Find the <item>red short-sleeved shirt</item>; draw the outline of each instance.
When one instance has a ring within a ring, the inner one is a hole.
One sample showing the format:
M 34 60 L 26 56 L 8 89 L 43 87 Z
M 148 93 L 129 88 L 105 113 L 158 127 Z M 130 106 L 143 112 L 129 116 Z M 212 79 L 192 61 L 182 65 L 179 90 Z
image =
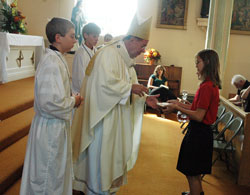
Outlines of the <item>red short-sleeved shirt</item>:
M 204 118 L 202 122 L 208 125 L 210 125 L 214 123 L 216 119 L 218 109 L 219 101 L 219 91 L 218 87 L 214 86 L 214 84 L 209 80 L 207 80 L 202 83 L 201 83 L 199 88 L 196 93 L 191 107 L 191 110 L 195 110 L 198 108 L 204 109 L 207 111 Z

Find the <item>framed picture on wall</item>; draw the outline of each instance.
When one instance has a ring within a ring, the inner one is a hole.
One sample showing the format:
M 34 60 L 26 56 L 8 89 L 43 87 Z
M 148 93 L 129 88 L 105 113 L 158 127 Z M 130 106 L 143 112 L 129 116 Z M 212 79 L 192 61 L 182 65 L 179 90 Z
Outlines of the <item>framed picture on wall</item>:
M 233 12 L 232 16 L 231 31 L 232 34 L 245 34 L 250 35 L 250 0 L 234 0 Z
M 158 11 L 157 26 L 159 28 L 180 29 L 186 29 L 187 17 L 188 4 L 188 0 L 158 0 L 159 7 Z

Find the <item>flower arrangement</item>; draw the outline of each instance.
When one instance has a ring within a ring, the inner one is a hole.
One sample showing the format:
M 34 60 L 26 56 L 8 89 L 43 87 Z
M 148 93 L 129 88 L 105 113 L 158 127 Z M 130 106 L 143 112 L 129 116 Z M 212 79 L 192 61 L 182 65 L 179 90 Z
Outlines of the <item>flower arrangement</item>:
M 7 3 L 5 0 L 1 0 L 3 7 L 1 10 L 1 12 L 3 16 L 3 21 L 0 22 L 2 31 L 12 33 L 26 33 L 27 30 L 25 25 L 27 24 L 24 22 L 25 16 L 23 16 L 21 12 L 17 10 L 17 0 L 13 0 L 15 1 L 9 5 Z
M 159 52 L 159 51 L 156 50 L 156 49 L 150 48 L 152 49 L 146 50 L 146 52 L 144 54 L 144 60 L 148 63 L 152 61 L 156 61 L 156 63 L 159 59 L 160 61 L 161 56 Z

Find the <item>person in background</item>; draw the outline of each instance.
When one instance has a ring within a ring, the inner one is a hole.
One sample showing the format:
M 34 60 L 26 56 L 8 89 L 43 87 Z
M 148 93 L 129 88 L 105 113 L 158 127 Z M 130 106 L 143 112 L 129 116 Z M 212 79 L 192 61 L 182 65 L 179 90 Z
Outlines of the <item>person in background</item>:
M 51 44 L 43 57 L 39 63 L 36 71 L 35 80 L 35 94 L 34 105 L 35 113 L 29 133 L 29 137 L 26 152 L 22 177 L 20 195 L 37 194 L 49 194 L 72 195 L 72 157 L 71 148 L 70 127 L 71 113 L 74 107 L 78 107 L 81 103 L 83 99 L 80 95 L 71 95 L 70 77 L 67 63 L 63 56 L 64 53 L 70 51 L 76 41 L 74 26 L 70 21 L 62 18 L 54 18 L 46 25 L 46 34 L 48 39 Z
M 177 100 L 169 100 L 168 103 L 169 103 L 163 111 L 170 112 L 176 110 L 178 110 L 187 115 L 190 119 L 187 132 L 181 144 L 177 166 L 177 170 L 184 174 L 187 178 L 189 184 L 190 192 L 183 192 L 182 195 L 204 195 L 201 179 L 201 174 L 211 174 L 213 146 L 213 133 L 210 125 L 215 122 L 217 114 L 219 102 L 219 90 L 221 87 L 221 83 L 219 75 L 220 64 L 218 54 L 214 50 L 206 49 L 199 52 L 196 56 L 196 65 L 198 78 L 201 82 L 200 86 L 196 93 L 193 101 L 191 105 L 182 103 Z
M 86 67 L 87 67 L 90 60 L 94 55 L 97 50 L 95 47 L 98 41 L 99 35 L 101 31 L 100 27 L 98 26 L 94 23 L 89 23 L 84 26 L 82 30 L 82 34 L 84 39 L 84 41 L 78 49 L 75 54 L 72 67 L 72 89 L 74 93 L 78 93 L 80 92 L 80 88 L 82 84 L 83 79 L 84 79 Z
M 239 74 L 235 75 L 232 78 L 231 84 L 235 86 L 237 89 L 237 93 L 234 97 L 229 99 L 229 101 L 238 106 L 241 106 L 242 105 L 241 92 L 244 89 L 248 88 L 250 86 L 250 82 L 243 76 Z
M 110 42 L 113 38 L 113 36 L 111 34 L 107 33 L 106 35 L 105 33 L 104 39 L 104 43 L 106 43 Z
M 104 40 L 104 44 L 98 46 L 97 49 L 99 49 L 103 47 L 109 43 L 113 38 L 113 36 L 111 34 L 107 33 L 106 35 L 105 33 Z
M 83 38 L 82 31 L 83 25 L 87 23 L 85 19 L 85 17 L 83 11 L 83 0 L 78 0 L 74 8 L 72 9 L 72 13 L 71 20 L 75 26 L 75 36 L 78 41 L 78 44 L 81 45 Z
M 168 87 L 168 83 L 167 78 L 163 75 L 165 75 L 165 70 L 164 66 L 160 65 L 157 65 L 153 73 L 150 77 L 148 81 L 147 87 L 150 89 L 154 89 L 160 87 L 162 85 L 166 86 L 167 87 Z
M 160 94 L 159 98 L 157 99 L 161 102 L 165 102 L 171 99 L 177 99 L 177 98 L 169 88 L 167 78 L 164 76 L 166 71 L 165 67 L 161 65 L 157 65 L 155 69 L 153 74 L 149 78 L 147 87 L 149 88 L 149 95 L 153 95 Z M 161 114 L 163 113 L 161 112 L 160 112 Z M 164 116 L 163 114 L 162 116 Z
M 243 89 L 241 91 L 241 99 L 245 101 L 243 107 L 244 105 L 244 111 L 246 112 L 250 112 L 250 86 L 247 87 L 249 88 Z
M 153 108 L 158 108 L 157 103 L 157 96 L 146 96 L 145 93 L 148 93 L 148 89 L 142 85 L 138 84 L 136 73 L 134 67 L 134 59 L 140 54 L 145 52 L 145 48 L 148 42 L 151 23 L 151 18 L 146 20 L 139 20 L 136 15 L 127 34 L 123 39 L 112 43 L 99 50 L 91 60 L 86 70 L 86 75 L 81 88 L 81 94 L 84 94 L 85 102 L 78 112 L 78 108 L 75 114 L 72 126 L 73 153 L 75 178 L 74 183 L 74 190 L 82 191 L 86 194 L 97 194 L 102 195 L 115 194 L 119 189 L 119 187 L 127 183 L 127 171 L 133 168 L 136 161 L 140 143 L 142 119 L 143 115 L 145 102 Z

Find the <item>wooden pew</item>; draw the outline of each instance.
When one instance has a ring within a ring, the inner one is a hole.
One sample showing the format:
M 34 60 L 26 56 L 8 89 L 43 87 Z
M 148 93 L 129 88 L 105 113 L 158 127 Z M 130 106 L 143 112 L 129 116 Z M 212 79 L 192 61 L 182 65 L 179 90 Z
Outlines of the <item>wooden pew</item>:
M 244 130 L 241 135 L 238 136 L 236 144 L 236 160 L 238 170 L 238 174 L 237 181 L 239 185 L 250 186 L 250 113 L 244 112 L 241 108 L 236 106 L 230 102 L 225 98 L 221 96 L 220 97 L 220 104 L 224 105 L 226 108 L 226 110 L 233 112 L 234 116 L 235 117 L 239 116 L 240 117 L 244 120 Z

